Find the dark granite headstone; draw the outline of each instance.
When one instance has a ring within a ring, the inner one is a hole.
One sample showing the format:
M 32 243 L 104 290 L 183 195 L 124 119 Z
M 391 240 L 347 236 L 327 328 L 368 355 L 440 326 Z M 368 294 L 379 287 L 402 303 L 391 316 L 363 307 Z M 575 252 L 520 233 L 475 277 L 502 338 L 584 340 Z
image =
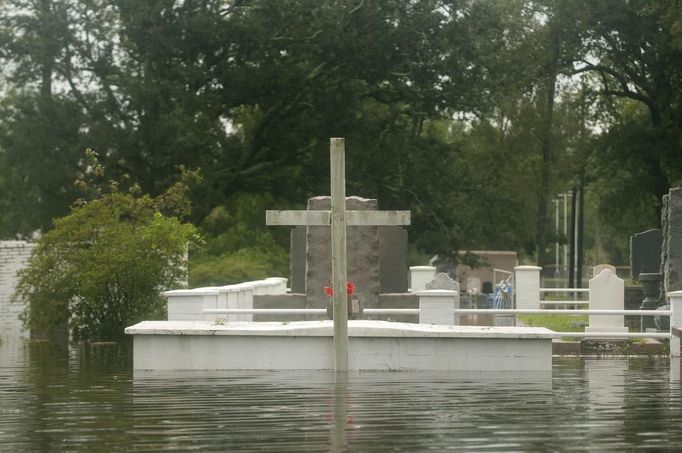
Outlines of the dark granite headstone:
M 642 286 L 624 286 L 624 310 L 637 310 L 641 308 L 641 305 L 644 298 L 644 294 Z M 624 323 L 627 328 L 640 329 L 641 316 L 629 315 L 624 316 Z
M 630 258 L 631 278 L 637 280 L 640 273 L 658 273 L 661 265 L 662 235 L 662 230 L 658 229 L 652 229 L 633 235 L 630 239 Z
M 290 233 L 290 288 L 292 293 L 305 293 L 306 263 L 306 226 L 295 226 Z
M 380 293 L 406 293 L 409 268 L 407 258 L 408 250 L 408 240 L 407 231 L 401 227 L 397 226 L 381 226 L 379 229 L 379 249 L 380 271 Z

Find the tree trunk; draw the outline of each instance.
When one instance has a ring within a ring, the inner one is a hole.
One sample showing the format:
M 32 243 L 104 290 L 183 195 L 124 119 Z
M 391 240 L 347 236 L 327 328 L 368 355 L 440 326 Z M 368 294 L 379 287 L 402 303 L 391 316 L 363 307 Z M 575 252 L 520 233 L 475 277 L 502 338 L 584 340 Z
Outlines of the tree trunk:
M 545 106 L 543 123 L 541 133 L 541 152 L 542 156 L 541 169 L 541 177 L 538 200 L 538 221 L 537 244 L 537 257 L 539 266 L 544 266 L 546 263 L 546 254 L 548 211 L 552 149 L 553 110 L 559 59 L 560 48 L 559 38 L 552 24 L 550 22 L 550 54 L 548 64 L 548 68 Z

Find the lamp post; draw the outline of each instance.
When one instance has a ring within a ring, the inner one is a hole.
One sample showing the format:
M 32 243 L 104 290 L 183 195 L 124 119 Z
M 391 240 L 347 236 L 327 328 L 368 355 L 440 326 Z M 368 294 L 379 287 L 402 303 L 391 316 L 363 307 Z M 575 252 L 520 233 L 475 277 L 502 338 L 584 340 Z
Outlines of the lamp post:
M 559 199 L 555 198 L 553 201 L 555 205 L 555 270 L 554 274 L 557 279 L 560 277 L 559 270 L 559 237 L 558 239 L 559 231 Z
M 563 271 L 562 275 L 565 279 L 567 277 L 568 261 L 568 246 L 567 242 L 568 230 L 568 219 L 567 214 L 568 198 L 571 194 L 570 190 L 569 192 L 558 194 L 559 199 L 563 199 L 563 236 L 564 240 L 563 247 L 563 265 L 562 267 Z
M 571 197 L 571 235 L 569 243 L 570 251 L 568 259 L 568 287 L 573 288 L 575 284 L 575 236 L 576 214 L 576 199 L 575 194 L 577 189 L 569 190 L 568 193 Z

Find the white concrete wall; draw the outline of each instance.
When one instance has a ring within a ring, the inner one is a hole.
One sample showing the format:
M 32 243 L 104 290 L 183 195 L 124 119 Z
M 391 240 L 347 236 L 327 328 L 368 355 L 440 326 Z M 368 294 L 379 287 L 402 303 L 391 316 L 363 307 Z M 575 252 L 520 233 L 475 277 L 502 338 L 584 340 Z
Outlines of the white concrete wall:
M 226 315 L 204 314 L 203 309 L 229 308 L 234 309 L 253 309 L 253 295 L 283 294 L 287 293 L 287 279 L 278 277 L 267 278 L 267 279 L 217 287 L 206 287 L 183 290 L 171 290 L 163 293 L 167 300 L 168 321 L 185 321 L 206 320 L 215 321 L 219 319 L 230 322 L 239 321 L 252 321 L 253 314 L 236 314 Z
M 35 245 L 24 241 L 0 241 L 0 336 L 5 337 L 17 337 L 27 335 L 18 316 L 23 312 L 25 305 L 22 303 L 11 303 L 10 299 L 15 289 L 17 282 L 17 272 L 25 267 Z
M 229 325 L 216 325 L 209 322 L 192 322 L 146 321 L 126 329 L 126 333 L 134 336 L 134 370 L 218 370 L 333 369 L 332 321 L 277 323 L 236 323 Z M 349 321 L 349 368 L 353 370 L 448 370 L 471 371 L 551 371 L 551 332 L 543 328 L 526 328 L 428 325 L 393 323 L 381 321 Z
M 219 291 L 215 288 L 199 288 L 188 290 L 176 290 L 168 291 L 164 293 L 167 299 L 167 315 L 169 321 L 180 320 L 204 320 L 203 309 L 212 309 L 219 308 Z

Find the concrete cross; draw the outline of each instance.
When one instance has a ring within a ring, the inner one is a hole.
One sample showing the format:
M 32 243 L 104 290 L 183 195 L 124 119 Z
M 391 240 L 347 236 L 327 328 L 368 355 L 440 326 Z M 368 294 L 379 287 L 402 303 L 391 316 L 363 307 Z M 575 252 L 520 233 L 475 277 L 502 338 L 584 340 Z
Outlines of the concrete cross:
M 334 319 L 334 362 L 337 371 L 346 371 L 348 367 L 348 340 L 346 287 L 347 283 L 346 248 L 346 225 L 363 226 L 410 225 L 410 211 L 346 211 L 345 178 L 345 146 L 343 138 L 330 138 L 331 190 L 331 211 L 308 210 L 266 211 L 266 225 L 284 225 L 331 226 L 333 307 Z

